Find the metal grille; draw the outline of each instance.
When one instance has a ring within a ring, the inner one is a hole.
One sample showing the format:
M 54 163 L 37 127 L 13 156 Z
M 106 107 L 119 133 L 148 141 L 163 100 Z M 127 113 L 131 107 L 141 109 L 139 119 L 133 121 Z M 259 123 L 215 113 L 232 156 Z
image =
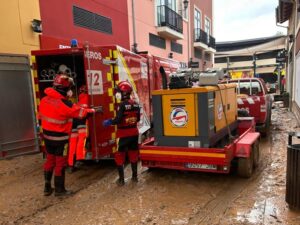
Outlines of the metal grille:
M 75 25 L 86 28 L 91 30 L 112 34 L 112 23 L 111 19 L 91 12 L 81 8 L 74 6 L 73 7 L 73 21 Z
M 37 131 L 37 127 L 34 109 L 33 94 L 32 80 L 28 56 L 24 55 L 0 54 L 0 89 L 1 109 L 0 136 L 0 158 L 10 157 L 39 151 Z M 11 96 L 8 99 L 7 96 Z M 3 110 L 8 109 L 10 110 Z
M 202 58 L 202 51 L 199 49 L 195 48 L 194 51 L 194 57 L 200 59 Z
M 153 34 L 149 33 L 149 43 L 150 45 L 158 47 L 164 49 L 166 48 L 166 40 L 163 38 Z
M 216 49 L 215 38 L 211 36 L 209 36 L 209 44 L 208 42 L 209 47 L 212 47 L 210 48 Z
M 200 42 L 207 45 L 208 43 L 207 33 L 201 29 L 199 28 L 195 28 L 194 31 L 194 41 L 196 42 Z
M 171 51 L 182 54 L 182 45 L 178 43 L 171 41 Z

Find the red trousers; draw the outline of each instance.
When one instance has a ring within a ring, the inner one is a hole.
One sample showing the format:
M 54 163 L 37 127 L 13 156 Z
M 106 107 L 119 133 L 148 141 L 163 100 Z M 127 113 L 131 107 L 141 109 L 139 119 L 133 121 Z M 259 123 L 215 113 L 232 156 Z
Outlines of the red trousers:
M 74 167 L 74 161 L 76 154 L 76 150 L 78 138 L 78 136 L 77 129 L 76 131 L 72 132 L 69 140 L 69 144 L 68 161 L 68 165 L 72 167 L 73 165 Z
M 74 159 L 79 160 L 84 160 L 86 155 L 86 150 L 85 146 L 87 137 L 88 136 L 87 132 L 87 128 L 84 126 L 83 126 L 76 129 L 72 130 L 71 136 L 69 140 L 69 146 L 68 161 L 68 165 L 70 166 L 74 166 Z
M 44 170 L 47 171 L 54 171 L 55 176 L 62 176 L 62 172 L 65 168 L 67 164 L 67 159 L 68 143 L 61 143 L 49 142 L 45 141 L 46 149 L 47 153 L 46 154 L 46 161 L 44 164 Z
M 117 166 L 121 166 L 125 163 L 126 153 L 127 152 L 118 152 L 120 151 L 116 152 L 114 156 L 115 160 Z M 128 153 L 128 155 L 130 163 L 136 163 L 138 161 L 139 151 L 137 150 L 131 150 L 127 151 Z

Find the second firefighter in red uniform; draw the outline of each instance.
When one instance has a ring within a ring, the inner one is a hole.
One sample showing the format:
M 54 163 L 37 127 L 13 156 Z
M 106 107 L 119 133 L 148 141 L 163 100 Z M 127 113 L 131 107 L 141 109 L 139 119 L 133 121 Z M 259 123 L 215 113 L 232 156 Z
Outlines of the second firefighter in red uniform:
M 86 156 L 86 143 L 88 135 L 88 123 L 87 118 L 84 118 L 80 119 L 74 118 L 73 121 L 72 131 L 71 136 L 69 142 L 69 150 L 68 161 L 68 165 L 71 170 L 72 171 L 75 165 L 74 164 L 74 160 L 79 163 L 79 160 L 84 160 Z M 78 97 L 78 105 L 83 108 L 87 108 L 88 106 L 88 95 L 86 85 L 82 85 L 79 90 L 80 93 Z
M 138 130 L 137 125 L 140 119 L 140 107 L 135 101 L 131 99 L 132 87 L 130 83 L 126 81 L 121 81 L 117 87 L 117 91 L 121 93 L 121 102 L 118 107 L 117 114 L 115 118 L 106 120 L 103 123 L 104 126 L 117 125 L 117 138 L 119 138 L 118 143 L 118 150 L 115 154 L 115 161 L 118 168 L 119 178 L 117 182 L 118 185 L 125 185 L 124 176 L 124 165 L 126 157 L 126 153 L 128 153 L 129 160 L 131 164 L 132 172 L 132 181 L 137 182 L 138 180 L 137 175 L 138 149 L 138 138 L 139 134 Z

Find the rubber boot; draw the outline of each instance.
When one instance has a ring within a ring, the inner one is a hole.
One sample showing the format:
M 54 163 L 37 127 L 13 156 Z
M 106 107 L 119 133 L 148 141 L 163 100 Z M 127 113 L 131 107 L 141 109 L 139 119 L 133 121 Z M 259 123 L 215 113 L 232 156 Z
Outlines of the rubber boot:
M 122 186 L 125 185 L 124 174 L 124 170 L 123 166 L 118 166 L 119 179 L 117 180 L 117 184 L 118 186 Z
M 138 182 L 137 171 L 137 162 L 135 163 L 131 163 L 132 173 L 132 181 L 134 182 Z
M 54 182 L 55 184 L 55 196 L 69 196 L 73 194 L 73 192 L 65 189 L 65 171 L 63 168 L 62 172 L 62 176 L 55 176 Z
M 51 181 L 53 172 L 51 171 L 44 171 L 45 186 L 44 189 L 44 196 L 50 196 L 52 194 L 53 190 L 53 188 L 51 186 Z

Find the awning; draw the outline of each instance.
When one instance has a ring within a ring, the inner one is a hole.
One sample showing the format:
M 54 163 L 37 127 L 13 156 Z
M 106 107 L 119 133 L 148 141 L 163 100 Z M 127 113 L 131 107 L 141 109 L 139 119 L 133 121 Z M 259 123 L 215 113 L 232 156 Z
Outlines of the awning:
M 228 51 L 221 52 L 219 53 L 217 52 L 215 56 L 215 58 L 230 56 L 238 56 L 236 55 L 244 56 L 248 55 L 253 56 L 254 54 L 258 54 L 264 52 L 272 51 L 273 50 L 284 49 L 285 47 L 286 37 L 284 36 L 269 42 L 262 44 L 246 48 L 238 50 Z
M 268 73 L 273 73 L 276 68 L 275 66 L 273 67 L 267 67 L 257 68 L 256 71 L 257 74 Z

